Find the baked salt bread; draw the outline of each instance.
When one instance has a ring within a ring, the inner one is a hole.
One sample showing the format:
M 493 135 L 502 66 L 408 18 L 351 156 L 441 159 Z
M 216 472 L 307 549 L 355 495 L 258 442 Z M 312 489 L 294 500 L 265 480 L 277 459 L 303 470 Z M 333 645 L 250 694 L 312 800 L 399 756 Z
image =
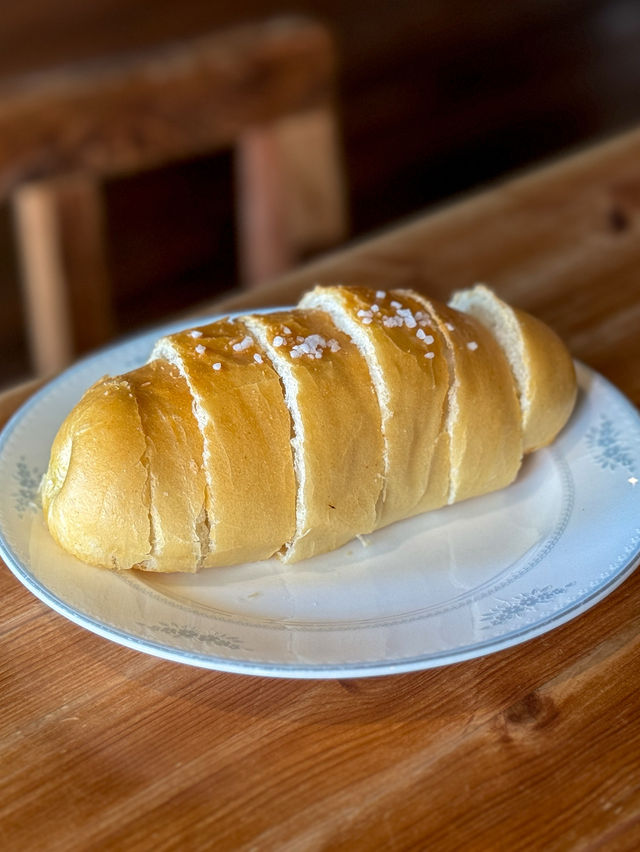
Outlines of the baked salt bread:
M 486 286 L 479 284 L 474 287 L 454 294 L 450 304 L 455 309 L 469 314 L 488 328 L 506 354 L 515 379 L 521 406 L 524 437 L 524 452 L 531 452 L 550 443 L 566 422 L 574 406 L 577 386 L 574 365 L 566 347 L 553 330 L 533 316 L 508 305 Z
M 567 419 L 575 398 L 575 377 L 565 365 L 571 359 L 561 343 L 551 345 L 547 328 L 516 311 L 516 331 L 508 307 L 485 296 L 457 296 L 462 312 L 406 290 L 376 291 L 335 286 L 315 288 L 294 310 L 222 320 L 159 340 L 149 363 L 126 375 L 97 382 L 68 416 L 54 441 L 49 467 L 41 487 L 45 520 L 57 543 L 86 562 L 110 568 L 181 572 L 278 556 L 288 563 L 330 550 L 353 538 L 405 517 L 508 485 L 517 474 L 524 448 L 551 440 Z M 548 381 L 550 357 L 564 364 L 561 389 L 537 388 L 538 381 Z

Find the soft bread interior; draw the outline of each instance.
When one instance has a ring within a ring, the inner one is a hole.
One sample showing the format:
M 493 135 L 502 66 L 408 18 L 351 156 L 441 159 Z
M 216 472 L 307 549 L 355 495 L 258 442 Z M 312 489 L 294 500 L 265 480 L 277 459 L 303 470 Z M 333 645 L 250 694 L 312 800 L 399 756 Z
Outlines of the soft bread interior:
M 297 483 L 296 529 L 280 556 L 285 562 L 292 562 L 334 549 L 360 534 L 369 532 L 375 527 L 377 498 L 382 485 L 382 444 L 378 406 L 365 362 L 349 337 L 336 328 L 328 315 L 314 310 L 297 310 L 295 314 L 279 312 L 243 318 L 281 379 L 293 426 L 292 442 Z
M 550 443 L 565 424 L 574 406 L 577 387 L 574 364 L 565 345 L 549 327 L 525 312 L 509 306 L 487 287 L 480 284 L 472 288 L 455 293 L 450 304 L 456 309 L 472 316 L 489 329 L 505 353 L 515 379 L 522 415 L 524 452 L 530 452 Z
M 270 365 L 247 328 L 240 320 L 221 320 L 213 324 L 164 338 L 155 347 L 152 358 L 164 358 L 175 366 L 185 378 L 193 398 L 193 410 L 202 434 L 206 493 L 205 503 L 209 529 L 209 548 L 203 559 L 203 566 L 226 565 L 269 558 L 292 536 L 295 525 L 295 480 L 290 442 L 291 424 L 278 376 Z

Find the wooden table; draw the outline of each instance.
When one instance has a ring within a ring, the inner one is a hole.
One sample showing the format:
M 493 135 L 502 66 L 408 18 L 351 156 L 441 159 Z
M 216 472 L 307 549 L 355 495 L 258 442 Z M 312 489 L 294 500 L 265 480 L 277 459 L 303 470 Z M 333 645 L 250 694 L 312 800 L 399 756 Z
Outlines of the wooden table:
M 422 673 L 340 681 L 295 681 L 222 674 L 170 663 L 114 645 L 64 620 L 35 599 L 3 568 L 0 572 L 2 616 L 0 747 L 0 843 L 5 850 L 62 849 L 426 849 L 640 849 L 640 570 L 592 610 L 551 633 L 488 657 Z M 640 132 L 635 132 L 425 216 L 299 271 L 265 290 L 228 299 L 225 307 L 291 302 L 307 286 L 322 279 L 422 287 L 437 297 L 480 279 L 554 326 L 580 358 L 614 382 L 638 405 L 640 394 Z M 1 398 L 2 418 L 6 418 L 28 387 Z

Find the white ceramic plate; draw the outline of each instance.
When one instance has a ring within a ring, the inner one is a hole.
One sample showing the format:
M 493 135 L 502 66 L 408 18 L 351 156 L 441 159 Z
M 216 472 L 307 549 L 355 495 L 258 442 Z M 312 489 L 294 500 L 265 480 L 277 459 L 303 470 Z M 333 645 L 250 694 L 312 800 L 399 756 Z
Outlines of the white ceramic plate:
M 595 605 L 630 574 L 640 557 L 640 420 L 637 410 L 611 385 L 585 366 L 578 365 L 580 394 L 572 419 L 553 446 L 528 457 L 516 482 L 503 491 L 399 523 L 350 544 L 333 553 L 284 569 L 276 560 L 190 575 L 117 574 L 84 565 L 60 550 L 47 533 L 35 502 L 37 486 L 47 463 L 50 444 L 64 416 L 91 383 L 104 374 L 124 372 L 145 361 L 157 336 L 168 328 L 138 336 L 80 362 L 36 394 L 12 419 L 0 437 L 0 552 L 13 573 L 35 595 L 63 616 L 102 636 L 132 648 L 175 661 L 231 672 L 288 677 L 343 677 L 393 673 L 444 665 L 498 651 L 550 630 Z

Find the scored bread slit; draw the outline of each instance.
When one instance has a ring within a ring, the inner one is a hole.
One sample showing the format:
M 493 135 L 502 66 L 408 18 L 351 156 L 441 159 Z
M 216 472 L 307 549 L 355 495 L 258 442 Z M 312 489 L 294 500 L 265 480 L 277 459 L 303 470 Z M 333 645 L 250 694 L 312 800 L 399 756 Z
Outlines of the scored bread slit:
M 202 465 L 204 473 L 205 489 L 203 505 L 196 520 L 194 533 L 198 543 L 199 551 L 197 562 L 197 571 L 204 566 L 211 549 L 211 525 L 209 508 L 212 504 L 212 490 L 207 462 L 210 451 L 204 426 L 207 419 L 195 392 L 182 359 L 169 344 L 162 341 L 154 352 L 154 356 L 159 357 L 176 368 L 185 382 L 191 396 L 191 407 L 202 443 Z
M 195 532 L 199 548 L 197 571 L 204 567 L 211 550 L 211 518 L 209 508 L 213 503 L 213 497 L 207 461 L 210 453 L 209 443 L 206 438 L 206 432 L 203 425 L 204 421 L 204 413 L 189 380 L 180 364 L 173 363 L 177 366 L 191 393 L 192 398 L 191 402 L 194 419 L 198 427 L 199 434 L 202 441 L 202 467 L 204 474 L 205 489 L 203 503 L 195 522 Z
M 451 337 L 451 330 L 438 314 L 432 302 L 419 294 L 402 290 L 398 290 L 393 293 L 401 298 L 413 297 L 428 315 L 432 324 L 438 331 L 445 344 L 444 349 L 444 354 L 449 376 L 449 384 L 445 399 L 441 424 L 441 428 L 447 436 L 450 449 L 454 441 L 453 428 L 459 413 L 457 369 L 453 343 Z M 447 492 L 447 505 L 455 502 L 456 484 L 456 469 L 450 464 L 449 486 Z
M 305 535 L 306 508 L 304 497 L 306 482 L 306 469 L 304 463 L 304 427 L 297 401 L 299 387 L 291 368 L 285 359 L 278 356 L 270 342 L 266 331 L 251 316 L 245 316 L 243 320 L 248 330 L 268 360 L 278 377 L 290 419 L 290 442 L 292 451 L 296 493 L 295 502 L 295 530 L 291 539 L 283 543 L 276 556 L 285 559 L 294 541 L 300 541 Z
M 354 343 L 338 329 L 326 312 L 315 310 L 300 310 L 294 317 L 279 312 L 243 318 L 280 380 L 293 431 L 291 445 L 296 483 L 296 507 L 294 532 L 282 550 L 281 559 L 289 563 L 337 548 L 359 534 L 366 534 L 375 528 L 376 517 L 375 504 L 382 484 L 381 443 L 378 406 L 365 362 Z
M 206 488 L 205 513 L 200 519 L 198 534 L 202 543 L 208 530 L 208 539 L 202 550 L 202 567 L 208 567 L 266 559 L 278 551 L 294 529 L 295 495 L 291 442 L 291 419 L 283 398 L 280 381 L 241 319 L 225 318 L 188 332 L 172 335 L 158 342 L 151 356 L 164 359 L 177 367 L 189 389 L 191 407 L 202 444 L 202 458 Z
M 392 412 L 390 408 L 390 397 L 381 367 L 376 354 L 375 347 L 358 322 L 352 319 L 347 312 L 342 310 L 331 300 L 322 296 L 318 298 L 306 298 L 300 304 L 324 311 L 334 324 L 342 333 L 346 334 L 357 348 L 364 360 L 367 367 L 380 413 L 380 424 L 383 446 L 382 469 L 382 480 L 381 487 L 376 499 L 375 511 L 376 517 L 380 518 L 381 510 L 386 498 L 388 478 L 389 480 L 388 424 L 392 416 Z M 317 288 L 310 296 L 315 296 L 321 289 Z
M 575 402 L 576 377 L 573 362 L 566 348 L 554 332 L 534 317 L 507 304 L 483 284 L 477 284 L 472 288 L 454 293 L 450 303 L 451 307 L 472 317 L 488 329 L 501 348 L 509 364 L 515 382 L 521 413 L 523 432 L 523 452 L 528 453 L 550 443 L 567 419 Z
M 209 519 L 206 507 L 206 501 L 207 497 L 205 494 L 205 502 L 196 521 L 196 534 L 199 545 L 199 553 L 197 563 L 198 570 L 202 568 L 210 551 L 210 535 L 211 533 Z
M 440 434 L 442 414 L 449 372 L 441 353 L 442 344 L 436 330 L 429 327 L 425 316 L 406 300 L 399 302 L 394 291 L 375 291 L 365 287 L 343 288 L 336 286 L 318 286 L 301 300 L 300 305 L 325 311 L 341 331 L 348 335 L 363 359 L 377 400 L 382 442 L 383 486 L 378 495 L 376 510 L 376 529 L 422 511 L 444 505 L 448 483 L 447 446 Z M 423 413 L 416 418 L 416 405 Z
M 154 563 L 158 553 L 159 547 L 160 531 L 157 516 L 153 509 L 152 502 L 152 495 L 151 472 L 149 460 L 149 437 L 145 430 L 143 418 L 140 414 L 140 409 L 137 397 L 135 402 L 138 406 L 138 413 L 140 417 L 140 428 L 145 440 L 145 448 L 140 460 L 146 471 L 146 481 L 144 489 L 146 508 L 149 520 L 149 556 L 135 567 L 141 567 L 147 570 L 153 570 Z
M 164 360 L 156 359 L 129 374 L 145 443 L 142 461 L 147 471 L 147 486 L 150 533 L 150 555 L 143 567 L 151 571 L 196 571 L 202 560 L 202 537 L 198 525 L 205 500 L 203 474 L 197 474 L 202 465 L 202 442 L 192 412 L 193 399 L 186 381 L 177 368 Z
M 157 531 L 157 521 L 152 510 L 151 501 L 151 475 L 148 452 L 148 436 L 145 429 L 138 398 L 135 392 L 135 387 L 128 381 L 122 379 L 121 384 L 134 401 L 140 433 L 143 438 L 144 445 L 139 461 L 146 473 L 146 478 L 143 486 L 144 508 L 147 514 L 149 524 L 148 553 L 145 559 L 139 561 L 134 567 L 140 567 L 144 570 L 153 570 L 153 564 L 156 553 Z
M 505 487 L 513 481 L 521 465 L 523 445 L 521 412 L 514 378 L 506 357 L 491 331 L 473 317 L 441 303 L 434 303 L 420 294 L 413 294 L 415 298 L 434 319 L 447 345 L 453 376 L 448 401 L 447 427 L 451 450 L 449 504 Z

